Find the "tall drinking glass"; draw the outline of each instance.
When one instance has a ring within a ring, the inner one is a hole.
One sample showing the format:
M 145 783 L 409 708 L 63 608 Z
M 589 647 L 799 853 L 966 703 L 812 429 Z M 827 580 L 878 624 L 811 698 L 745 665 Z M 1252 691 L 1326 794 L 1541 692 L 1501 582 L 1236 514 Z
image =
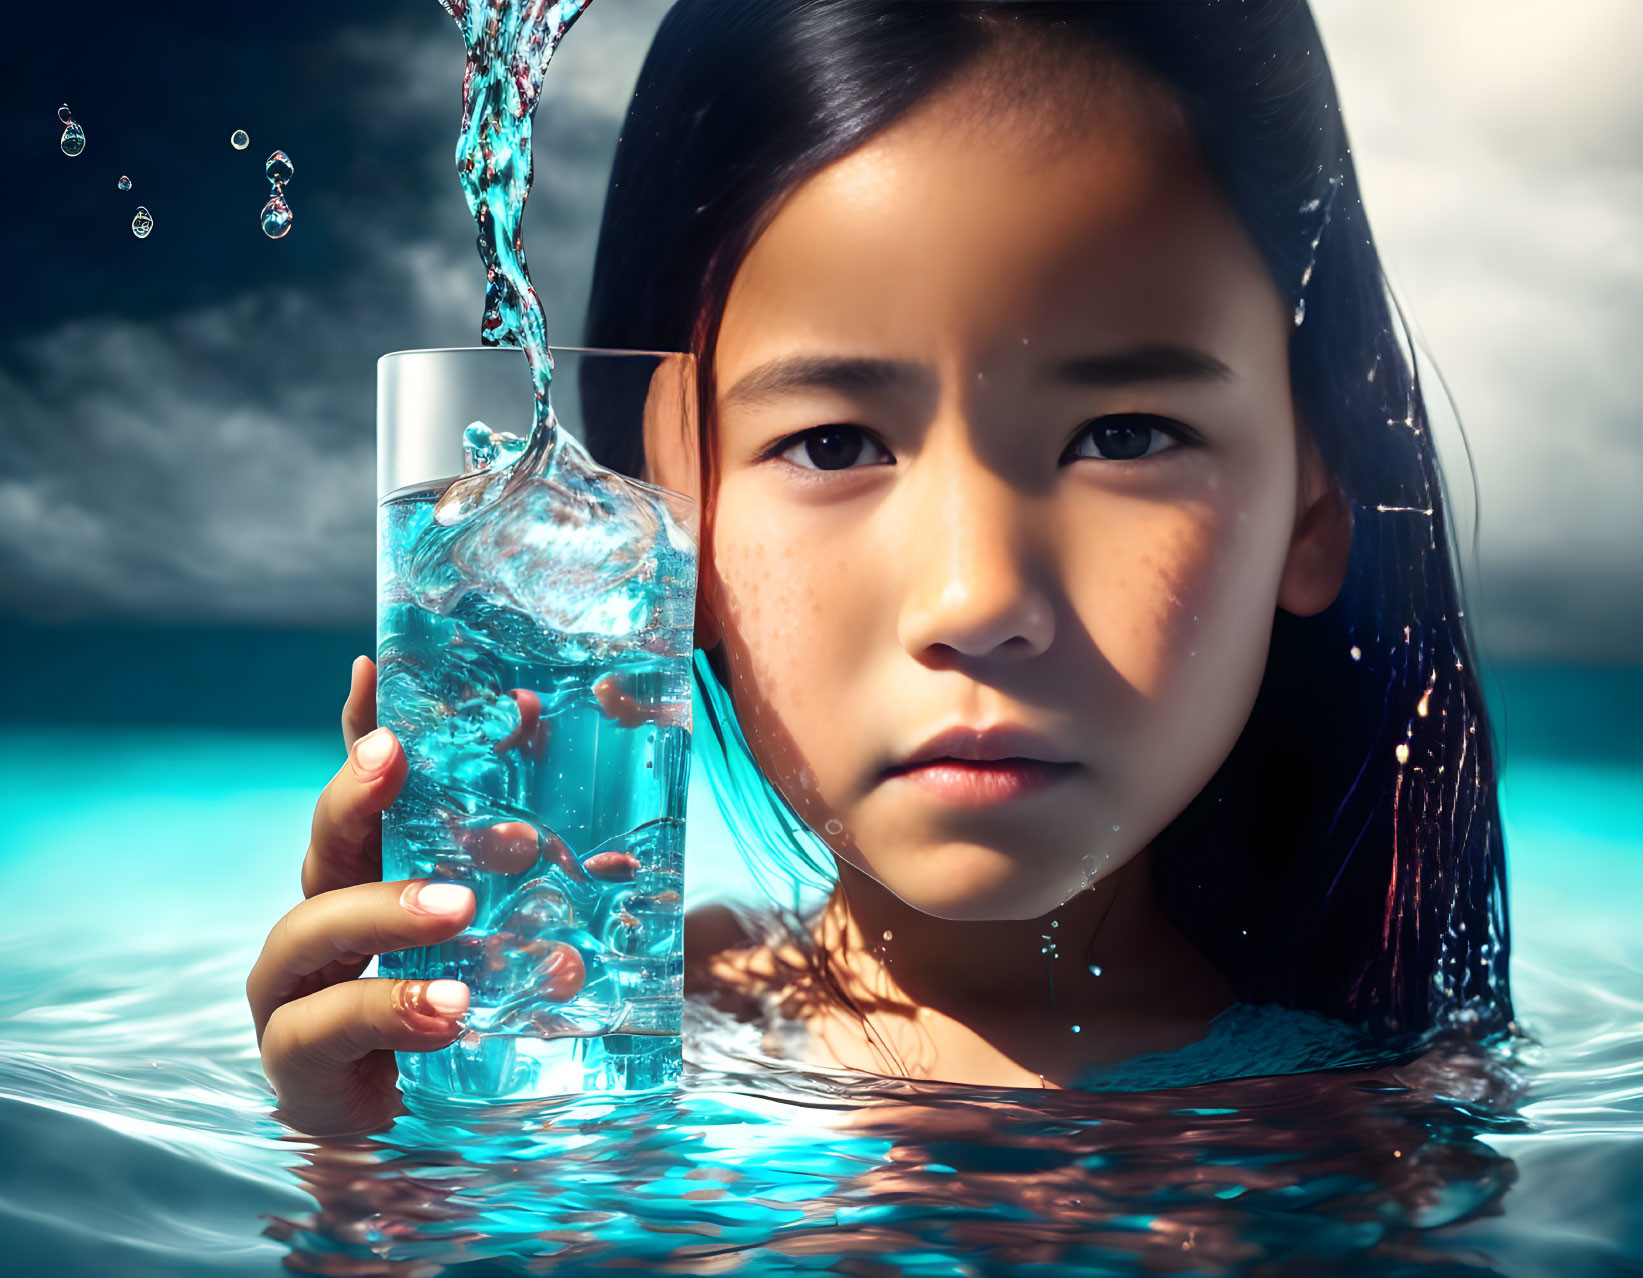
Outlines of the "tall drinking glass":
M 645 438 L 690 446 L 695 431 L 694 372 L 689 355 L 557 348 L 551 391 L 561 432 L 549 458 L 516 476 L 534 402 L 525 359 L 518 349 L 480 347 L 391 353 L 378 362 L 378 722 L 397 733 L 410 767 L 402 792 L 382 818 L 383 878 L 462 882 L 473 890 L 478 907 L 471 927 L 447 943 L 381 955 L 381 976 L 466 981 L 472 993 L 463 1033 L 445 1050 L 397 1056 L 406 1101 L 502 1101 L 594 1091 L 642 1090 L 676 1083 L 681 1070 L 683 844 L 690 745 L 690 666 L 696 573 L 696 507 L 686 496 L 595 466 L 580 442 L 597 437 L 636 466 Z M 438 500 L 457 477 L 489 469 L 499 477 L 482 499 L 455 510 Z

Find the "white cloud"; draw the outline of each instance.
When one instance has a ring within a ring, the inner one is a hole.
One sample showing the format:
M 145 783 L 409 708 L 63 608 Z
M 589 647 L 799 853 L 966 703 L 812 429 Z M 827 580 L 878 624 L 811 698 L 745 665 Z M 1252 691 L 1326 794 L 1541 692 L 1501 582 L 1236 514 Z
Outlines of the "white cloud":
M 1635 141 L 1643 127 L 1643 81 L 1636 76 L 1634 51 L 1643 37 L 1643 8 L 1629 0 L 1587 0 L 1576 6 L 1488 3 L 1483 0 L 1313 0 L 1340 91 L 1372 226 L 1401 296 L 1450 386 L 1472 446 L 1478 477 L 1481 595 L 1472 608 L 1493 655 L 1643 660 L 1643 418 L 1643 367 L 1635 357 L 1643 338 L 1643 156 Z M 1464 474 L 1464 461 L 1451 453 L 1444 458 L 1452 482 Z

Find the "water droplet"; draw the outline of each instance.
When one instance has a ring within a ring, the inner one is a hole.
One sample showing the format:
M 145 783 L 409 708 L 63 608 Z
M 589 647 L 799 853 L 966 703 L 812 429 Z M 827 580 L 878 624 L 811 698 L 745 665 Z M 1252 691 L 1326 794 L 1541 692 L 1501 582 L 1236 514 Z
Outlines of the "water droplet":
M 827 833 L 835 836 L 841 834 L 843 830 L 842 822 L 836 819 L 831 819 L 826 822 L 824 828 Z
M 264 233 L 270 238 L 279 239 L 289 231 L 292 220 L 292 211 L 279 194 L 275 194 L 266 203 L 261 214 L 261 223 Z
M 1400 765 L 1407 763 L 1409 756 L 1409 748 L 1406 742 L 1399 742 L 1396 747 L 1395 754 L 1397 761 Z
M 127 176 L 122 175 L 118 181 L 117 186 L 120 191 L 129 191 L 132 187 L 132 180 Z
M 1349 650 L 1349 654 L 1352 660 L 1356 662 L 1361 660 L 1362 654 L 1360 647 L 1354 644 Z
M 1089 965 L 1088 969 L 1091 975 L 1098 977 L 1102 975 L 1102 969 L 1100 965 L 1093 963 Z
M 1053 929 L 1058 928 L 1059 924 L 1057 920 L 1052 920 L 1050 925 Z
M 246 131 L 242 129 L 235 129 L 231 135 L 230 142 L 232 147 L 236 150 L 245 150 L 249 144 L 249 137 Z
M 263 231 L 271 238 L 280 238 L 288 232 L 293 218 L 292 212 L 284 197 L 284 185 L 293 177 L 294 167 L 289 157 L 282 151 L 277 149 L 270 154 L 265 165 L 265 171 L 270 182 L 271 194 L 262 211 L 261 220 Z
M 1070 1027 L 1072 1033 L 1080 1033 L 1082 1028 L 1078 1025 L 1073 1025 Z
M 57 112 L 59 120 L 66 125 L 73 122 L 71 110 L 68 104 L 64 103 L 59 107 Z
M 1111 828 L 1114 833 L 1119 832 L 1122 827 L 1118 824 L 1113 824 Z
M 1298 301 L 1293 313 L 1293 322 L 1296 327 L 1300 327 L 1305 318 L 1306 304 L 1304 296 Z
M 882 935 L 882 940 L 889 943 L 893 938 L 893 932 L 890 930 L 885 930 Z
M 59 115 L 64 121 L 66 125 L 60 139 L 60 148 L 65 155 L 72 157 L 80 155 L 85 150 L 86 138 L 82 126 L 65 114 L 68 110 L 66 105 L 59 110 Z
M 152 231 L 154 223 L 151 215 L 145 207 L 139 205 L 131 224 L 132 234 L 139 239 L 147 238 Z
M 1417 715 L 1421 717 L 1427 717 L 1429 713 L 1429 700 L 1431 692 L 1429 687 L 1422 695 L 1417 706 Z

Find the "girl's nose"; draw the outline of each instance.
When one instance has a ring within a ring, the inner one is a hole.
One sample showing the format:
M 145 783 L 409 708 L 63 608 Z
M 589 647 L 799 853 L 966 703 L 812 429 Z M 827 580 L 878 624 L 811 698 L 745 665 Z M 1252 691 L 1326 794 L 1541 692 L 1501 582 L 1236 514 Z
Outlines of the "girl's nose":
M 954 657 L 1026 659 L 1044 652 L 1054 639 L 1055 617 L 1051 594 L 1042 583 L 1043 566 L 1034 562 L 1030 500 L 971 456 L 926 474 L 910 495 L 905 588 L 897 632 L 906 651 L 927 664 L 939 664 Z

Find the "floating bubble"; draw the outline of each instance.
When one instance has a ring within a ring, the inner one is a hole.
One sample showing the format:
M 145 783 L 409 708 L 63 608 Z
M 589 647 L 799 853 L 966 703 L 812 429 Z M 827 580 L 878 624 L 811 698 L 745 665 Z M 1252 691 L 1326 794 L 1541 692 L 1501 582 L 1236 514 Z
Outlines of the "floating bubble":
M 265 172 L 270 182 L 282 184 L 290 180 L 294 172 L 294 167 L 289 157 L 281 150 L 276 149 L 269 156 L 265 165 Z
M 145 207 L 139 206 L 131 224 L 132 233 L 139 239 L 147 238 L 152 231 L 154 223 L 151 215 Z
M 86 142 L 83 128 L 74 120 L 69 106 L 65 103 L 58 108 L 58 119 L 66 126 L 60 138 L 60 147 L 63 153 L 71 157 L 77 156 L 83 152 Z
M 289 207 L 280 195 L 276 194 L 269 199 L 261 212 L 261 223 L 264 233 L 270 238 L 278 239 L 285 235 L 290 229 L 293 215 Z
M 117 184 L 118 189 L 122 191 L 129 191 L 132 187 L 132 182 L 129 176 L 121 176 Z
M 232 132 L 230 140 L 231 145 L 234 149 L 243 151 L 249 146 L 249 137 L 246 131 L 242 129 L 237 129 Z

